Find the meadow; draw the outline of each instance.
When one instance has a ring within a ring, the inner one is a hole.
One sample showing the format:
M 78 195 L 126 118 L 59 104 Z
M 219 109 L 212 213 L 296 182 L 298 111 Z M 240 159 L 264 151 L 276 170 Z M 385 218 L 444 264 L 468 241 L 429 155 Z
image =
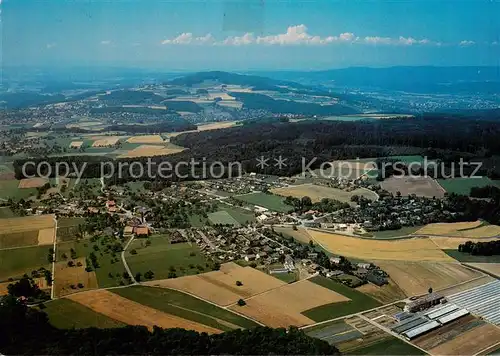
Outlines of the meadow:
M 492 180 L 487 177 L 477 177 L 475 178 L 458 178 L 442 179 L 438 179 L 438 183 L 449 193 L 453 193 L 463 195 L 470 195 L 470 190 L 475 187 L 496 186 L 500 188 L 500 181 L 496 180 Z
M 351 203 L 351 197 L 355 195 L 362 196 L 372 200 L 376 200 L 378 195 L 366 189 L 359 189 L 349 192 L 339 189 L 313 184 L 303 184 L 282 188 L 276 188 L 271 190 L 272 193 L 285 197 L 290 196 L 297 198 L 301 198 L 305 196 L 310 197 L 313 203 L 321 201 L 324 198 L 328 198 L 344 202 Z
M 26 273 L 30 275 L 32 271 L 42 267 L 50 269 L 50 264 L 48 260 L 49 250 L 50 246 L 32 246 L 34 247 L 29 247 L 9 249 L 0 250 L 0 259 L 1 263 L 0 274 L 0 280 L 5 280 L 11 277 L 16 279 Z
M 284 203 L 284 198 L 272 194 L 260 193 L 249 193 L 251 194 L 239 195 L 233 197 L 233 198 L 251 205 L 263 207 L 270 210 L 278 212 L 288 212 L 292 210 L 292 207 Z

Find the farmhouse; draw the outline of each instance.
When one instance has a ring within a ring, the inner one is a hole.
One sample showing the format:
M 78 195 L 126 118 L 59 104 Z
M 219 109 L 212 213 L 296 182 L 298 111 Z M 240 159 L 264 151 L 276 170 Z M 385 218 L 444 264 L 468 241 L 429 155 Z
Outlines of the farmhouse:
M 427 295 L 409 303 L 405 305 L 404 310 L 410 312 L 414 312 L 426 309 L 434 305 L 435 305 L 439 304 L 444 297 L 441 295 L 437 293 L 431 293 Z

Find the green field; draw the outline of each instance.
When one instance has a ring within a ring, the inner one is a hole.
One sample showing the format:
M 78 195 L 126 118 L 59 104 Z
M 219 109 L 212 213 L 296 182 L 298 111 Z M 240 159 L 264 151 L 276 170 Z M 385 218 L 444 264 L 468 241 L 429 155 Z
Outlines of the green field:
M 451 257 L 461 262 L 468 263 L 500 263 L 500 255 L 486 256 L 481 256 L 473 255 L 466 253 L 459 252 L 458 250 L 448 249 L 444 250 L 443 251 Z
M 225 211 L 231 215 L 236 221 L 243 225 L 244 224 L 251 223 L 256 221 L 255 216 L 253 212 L 239 207 L 226 205 L 222 203 L 218 205 L 219 209 Z
M 112 328 L 125 326 L 125 324 L 110 318 L 102 314 L 96 312 L 78 303 L 77 303 L 65 298 L 51 301 L 45 304 L 45 309 L 42 310 L 48 315 L 50 323 L 55 327 L 61 329 L 69 329 L 73 328 L 77 329 L 94 327 L 99 328 Z
M 211 265 L 201 253 L 198 247 L 194 245 L 190 247 L 189 243 L 181 243 L 171 244 L 168 238 L 162 235 L 155 235 L 148 238 L 151 243 L 150 247 L 145 245 L 146 239 L 137 239 L 132 242 L 126 253 L 126 260 L 134 275 L 139 272 L 143 274 L 149 270 L 154 271 L 154 279 L 163 279 L 168 278 L 170 273 L 175 273 L 176 276 L 189 275 L 205 272 L 211 270 Z M 135 250 L 138 254 L 131 254 L 131 250 Z
M 121 296 L 161 311 L 174 315 L 225 331 L 241 328 L 251 328 L 258 325 L 254 322 L 231 312 L 186 294 L 174 290 L 162 288 L 139 286 L 133 286 L 126 288 L 114 289 L 113 292 Z
M 350 351 L 346 352 L 347 355 L 425 355 L 426 353 L 415 347 L 405 342 L 394 337 L 389 337 L 391 338 L 383 339 L 373 344 Z
M 38 236 L 39 230 L 33 230 L 31 231 L 18 232 L 14 233 L 0 234 L 0 247 L 1 249 L 17 247 L 29 246 L 33 246 L 38 245 Z
M 19 181 L 12 179 L 10 180 L 0 180 L 0 199 L 6 199 L 11 198 L 17 200 L 21 199 L 25 199 L 31 196 L 37 196 L 37 188 L 30 188 L 18 189 Z
M 125 270 L 121 258 L 120 252 L 114 254 L 114 259 L 112 253 L 104 251 L 105 246 L 111 239 L 104 243 L 104 238 L 100 238 L 102 239 L 93 243 L 88 239 L 66 242 L 61 242 L 57 244 L 57 261 L 64 261 L 61 255 L 66 254 L 70 260 L 71 253 L 70 251 L 72 247 L 76 253 L 76 257 L 88 257 L 92 250 L 96 254 L 99 266 L 95 271 L 98 282 L 99 288 L 118 286 L 122 279 L 122 275 Z M 98 246 L 99 251 L 94 251 L 93 247 L 94 245 Z M 112 277 L 108 276 L 111 272 Z M 117 262 L 110 262 L 114 260 Z
M 189 215 L 188 217 L 189 223 L 190 223 L 192 227 L 200 228 L 201 227 L 207 226 L 209 223 L 209 219 L 204 217 L 200 215 Z
M 13 211 L 10 208 L 6 207 L 2 207 L 4 208 L 0 208 L 0 219 L 3 218 L 9 218 L 16 217 L 16 216 Z
M 252 205 L 257 206 L 263 207 L 273 211 L 282 212 L 288 212 L 292 210 L 292 207 L 284 203 L 284 198 L 280 197 L 276 195 L 263 193 L 251 193 L 249 194 L 234 196 L 233 198 L 238 200 Z
M 74 217 L 66 218 L 68 217 L 63 217 L 58 219 L 57 230 L 57 237 L 58 241 L 68 241 L 76 239 L 76 235 L 79 231 L 78 225 L 85 223 L 85 218 L 78 217 Z
M 350 314 L 359 312 L 365 310 L 374 308 L 381 305 L 378 301 L 364 294 L 342 284 L 322 276 L 318 276 L 310 279 L 310 281 L 329 289 L 341 294 L 351 299 L 350 301 L 337 303 L 328 304 L 304 311 L 302 314 L 317 322 L 323 321 Z
M 496 186 L 500 188 L 500 181 L 494 181 L 487 177 L 476 178 L 463 178 L 441 179 L 437 180 L 440 185 L 449 193 L 454 193 L 464 195 L 469 195 L 471 188 L 478 187 L 492 186 Z
M 50 264 L 48 261 L 49 250 L 50 246 L 32 246 L 34 247 L 16 248 L 12 249 L 0 250 L 0 281 L 4 281 L 11 277 L 13 278 L 20 277 L 26 272 L 29 276 L 32 271 L 41 267 L 50 268 Z
M 402 227 L 401 229 L 397 230 L 392 230 L 378 231 L 370 232 L 374 238 L 379 239 L 390 239 L 396 237 L 404 236 L 409 235 L 415 232 L 421 228 L 423 227 L 421 226 L 411 226 L 409 227 Z
M 208 213 L 208 218 L 212 224 L 231 225 L 235 227 L 239 227 L 241 226 L 239 222 L 234 219 L 227 211 L 222 210 L 212 213 Z
M 286 283 L 292 283 L 298 280 L 298 278 L 297 273 L 293 272 L 292 273 L 288 272 L 290 273 L 283 273 L 271 274 L 271 276 L 281 280 Z

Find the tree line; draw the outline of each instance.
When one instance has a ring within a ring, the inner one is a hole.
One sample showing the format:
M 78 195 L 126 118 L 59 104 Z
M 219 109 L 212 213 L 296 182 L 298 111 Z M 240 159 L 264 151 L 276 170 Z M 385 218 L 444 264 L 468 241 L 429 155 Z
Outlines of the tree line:
M 458 252 L 468 253 L 472 255 L 487 256 L 500 255 L 500 240 L 495 240 L 494 241 L 480 242 L 467 241 L 466 243 L 458 245 Z

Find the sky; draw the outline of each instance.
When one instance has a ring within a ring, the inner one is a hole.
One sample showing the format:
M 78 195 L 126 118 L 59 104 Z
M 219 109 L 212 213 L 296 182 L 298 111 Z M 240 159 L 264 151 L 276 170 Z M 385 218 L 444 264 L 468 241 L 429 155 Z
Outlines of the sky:
M 292 69 L 307 70 L 361 66 L 429 65 L 446 66 L 483 65 L 500 65 L 500 0 L 392 0 L 388 1 L 284 0 L 12 0 L 0 0 L 1 15 L 2 65 L 7 66 L 105 66 L 138 67 L 171 70 L 277 70 Z

